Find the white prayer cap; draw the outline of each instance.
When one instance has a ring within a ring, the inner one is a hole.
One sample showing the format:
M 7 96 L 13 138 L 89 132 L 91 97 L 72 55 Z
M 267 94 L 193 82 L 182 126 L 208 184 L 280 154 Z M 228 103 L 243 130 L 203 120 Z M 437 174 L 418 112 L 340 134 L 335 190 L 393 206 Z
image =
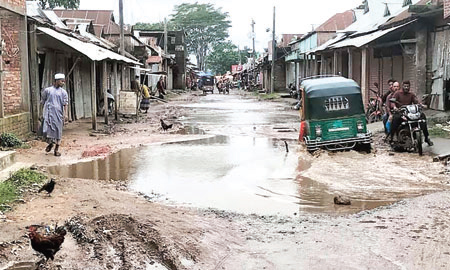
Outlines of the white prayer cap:
M 65 75 L 61 73 L 57 73 L 56 75 L 55 73 L 55 80 L 65 79 Z

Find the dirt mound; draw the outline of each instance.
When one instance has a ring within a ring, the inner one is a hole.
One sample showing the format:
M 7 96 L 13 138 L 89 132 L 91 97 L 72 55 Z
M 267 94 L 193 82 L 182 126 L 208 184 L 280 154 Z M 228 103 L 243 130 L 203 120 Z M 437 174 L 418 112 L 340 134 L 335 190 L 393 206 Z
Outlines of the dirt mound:
M 89 157 L 93 157 L 101 155 L 105 155 L 111 152 L 111 147 L 109 146 L 95 146 L 90 149 L 83 152 L 82 155 L 83 158 Z
M 142 223 L 130 216 L 122 215 L 109 215 L 107 216 L 101 216 L 91 220 L 86 221 L 81 217 L 76 217 L 72 218 L 65 223 L 68 230 L 86 253 L 90 255 L 91 264 L 97 265 L 104 269 L 146 269 L 150 266 L 160 265 L 159 269 L 183 269 L 174 251 L 169 248 L 151 224 Z

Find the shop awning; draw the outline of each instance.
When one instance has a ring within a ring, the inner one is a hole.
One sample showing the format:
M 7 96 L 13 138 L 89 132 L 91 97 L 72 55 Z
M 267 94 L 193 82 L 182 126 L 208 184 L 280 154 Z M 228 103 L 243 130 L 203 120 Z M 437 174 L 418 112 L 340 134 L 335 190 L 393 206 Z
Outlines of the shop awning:
M 68 36 L 46 27 L 38 27 L 37 29 L 42 32 L 58 40 L 77 51 L 94 61 L 100 61 L 108 59 L 113 60 L 124 62 L 132 64 L 140 65 L 142 64 L 138 62 L 109 50 L 103 48 L 91 43 L 82 41 L 73 37 Z
M 366 35 L 360 36 L 353 38 L 348 38 L 341 41 L 328 46 L 328 48 L 335 49 L 335 48 L 354 47 L 360 47 L 369 43 L 393 31 L 397 29 L 405 26 L 415 21 L 410 21 L 410 22 L 394 27 L 387 29 L 383 30 L 379 30 Z

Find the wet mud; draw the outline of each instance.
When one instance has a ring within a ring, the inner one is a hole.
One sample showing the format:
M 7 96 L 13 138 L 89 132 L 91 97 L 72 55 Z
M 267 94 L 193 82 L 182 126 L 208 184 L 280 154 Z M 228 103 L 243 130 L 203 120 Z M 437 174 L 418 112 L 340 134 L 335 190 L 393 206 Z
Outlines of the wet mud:
M 142 121 L 148 126 L 140 128 L 157 136 L 160 143 L 147 139 L 145 134 L 139 140 L 151 144 L 114 154 L 90 163 L 44 168 L 61 175 L 51 198 L 32 192 L 23 199 L 26 203 L 15 206 L 13 211 L 4 213 L 0 230 L 0 270 L 17 266 L 26 269 L 365 269 L 448 269 L 450 219 L 447 215 L 450 203 L 449 178 L 442 163 L 431 161 L 433 156 L 391 152 L 378 135 L 374 138 L 374 151 L 370 154 L 351 151 L 333 153 L 320 151 L 311 156 L 296 141 L 298 134 L 298 112 L 286 110 L 287 105 L 282 103 L 260 102 L 233 94 L 228 96 L 208 95 L 195 102 L 181 104 L 187 114 L 177 115 L 176 130 L 166 133 L 159 131 L 155 119 Z M 30 224 L 55 224 L 66 224 L 69 232 L 63 245 L 53 262 L 43 263 L 42 258 L 30 248 L 24 227 Z M 335 205 L 332 200 L 337 194 L 351 199 L 351 205 Z M 156 115 L 169 118 L 174 109 L 165 107 Z M 179 136 L 198 136 L 185 142 Z M 285 140 L 290 151 L 286 153 Z M 73 172 L 86 174 L 63 174 Z

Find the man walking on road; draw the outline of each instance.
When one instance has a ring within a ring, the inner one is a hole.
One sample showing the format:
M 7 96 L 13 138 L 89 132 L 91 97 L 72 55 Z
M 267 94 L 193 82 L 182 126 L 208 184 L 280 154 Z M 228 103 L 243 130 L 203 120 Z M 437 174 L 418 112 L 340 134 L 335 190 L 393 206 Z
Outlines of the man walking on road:
M 68 95 L 65 89 L 61 88 L 65 85 L 65 75 L 60 73 L 55 74 L 55 78 L 54 85 L 47 88 L 42 92 L 41 99 L 41 103 L 44 106 L 43 111 L 43 132 L 44 136 L 48 141 L 48 145 L 45 150 L 46 152 L 50 152 L 55 144 L 56 144 L 54 151 L 54 156 L 61 156 L 59 149 L 61 141 L 63 125 L 64 125 L 68 101 Z

